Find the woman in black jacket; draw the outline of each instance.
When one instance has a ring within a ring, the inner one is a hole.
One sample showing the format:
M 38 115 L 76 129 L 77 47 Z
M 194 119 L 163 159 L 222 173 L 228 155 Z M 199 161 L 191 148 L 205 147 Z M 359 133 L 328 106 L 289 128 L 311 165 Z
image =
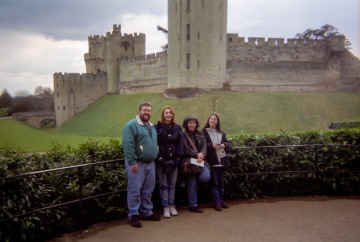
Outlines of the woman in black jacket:
M 206 123 L 202 131 L 206 140 L 207 144 L 207 160 L 211 167 L 211 180 L 210 178 L 212 196 L 215 206 L 215 210 L 222 211 L 222 208 L 228 208 L 228 205 L 223 201 L 224 193 L 224 171 L 226 167 L 230 166 L 229 157 L 228 159 L 227 153 L 229 153 L 231 149 L 231 143 L 227 140 L 225 132 L 221 129 L 219 116 L 216 114 L 211 114 Z
M 194 174 L 188 174 L 186 175 L 188 191 L 188 195 L 189 211 L 197 213 L 203 213 L 204 211 L 199 207 L 197 199 L 197 188 L 198 182 L 204 183 L 210 181 L 210 171 L 206 164 L 206 153 L 207 155 L 206 141 L 202 133 L 198 130 L 199 126 L 199 122 L 198 118 L 194 115 L 187 115 L 183 121 L 184 135 L 185 142 L 184 155 L 185 158 L 191 158 L 196 159 L 196 162 L 205 164 L 200 173 Z
M 163 208 L 163 217 L 167 218 L 178 215 L 178 213 L 174 204 L 175 192 L 178 169 L 178 165 L 183 154 L 184 140 L 183 133 L 180 125 L 176 124 L 175 117 L 175 113 L 173 108 L 169 106 L 165 106 L 162 110 L 160 120 L 155 126 L 157 133 L 159 152 L 157 163 L 157 173 L 159 181 L 159 190 L 160 198 Z

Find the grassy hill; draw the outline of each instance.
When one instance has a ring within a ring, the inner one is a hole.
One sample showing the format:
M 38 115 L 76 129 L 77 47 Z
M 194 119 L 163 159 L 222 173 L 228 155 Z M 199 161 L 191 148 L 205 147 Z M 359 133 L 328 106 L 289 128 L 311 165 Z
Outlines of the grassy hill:
M 75 145 L 91 137 L 99 139 L 106 139 L 110 137 L 120 138 L 122 129 L 126 122 L 135 117 L 139 103 L 149 101 L 153 104 L 152 122 L 156 123 L 160 115 L 161 109 L 165 104 L 175 107 L 177 123 L 181 124 L 184 117 L 188 114 L 196 114 L 199 118 L 202 126 L 206 121 L 207 117 L 213 112 L 219 113 L 221 118 L 223 128 L 229 135 L 259 133 L 273 133 L 282 130 L 290 132 L 317 129 L 326 129 L 331 122 L 360 120 L 360 94 L 356 93 L 253 93 L 219 92 L 197 97 L 185 99 L 165 99 L 162 94 L 143 94 L 111 95 L 101 98 L 86 109 L 58 128 L 45 130 L 35 129 L 13 120 L 0 120 L 0 147 L 11 146 L 25 147 L 24 150 L 47 150 L 51 142 L 58 141 L 64 144 Z
M 360 120 L 360 95 L 353 93 L 249 93 L 219 92 L 197 97 L 185 99 L 165 99 L 162 94 L 141 94 L 105 96 L 90 106 L 83 112 L 77 115 L 68 122 L 58 128 L 58 131 L 83 135 L 116 137 L 120 136 L 122 128 L 126 122 L 135 117 L 139 103 L 146 101 L 152 102 L 153 108 L 151 121 L 155 123 L 159 120 L 161 109 L 164 105 L 169 105 L 175 108 L 177 123 L 181 124 L 186 114 L 196 114 L 199 118 L 202 126 L 206 121 L 207 117 L 213 112 L 219 113 L 221 118 L 223 128 L 230 134 L 277 132 L 281 129 L 287 131 L 294 131 L 314 129 L 325 129 L 333 121 Z

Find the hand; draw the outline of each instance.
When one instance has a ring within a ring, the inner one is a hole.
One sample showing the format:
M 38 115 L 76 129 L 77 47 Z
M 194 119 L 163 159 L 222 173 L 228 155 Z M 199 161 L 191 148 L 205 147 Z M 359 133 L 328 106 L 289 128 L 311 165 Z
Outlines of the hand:
M 225 144 L 220 144 L 219 147 L 223 149 L 225 148 Z
M 198 153 L 197 162 L 200 163 L 204 160 L 204 154 L 202 153 Z
M 136 173 L 138 169 L 138 165 L 136 164 L 135 164 L 131 166 L 131 171 L 135 173 Z

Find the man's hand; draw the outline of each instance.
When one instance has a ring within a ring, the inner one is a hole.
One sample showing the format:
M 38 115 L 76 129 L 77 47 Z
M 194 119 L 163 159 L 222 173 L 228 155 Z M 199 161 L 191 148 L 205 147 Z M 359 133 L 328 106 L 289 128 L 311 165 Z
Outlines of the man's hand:
M 135 164 L 131 166 L 131 171 L 135 173 L 136 171 L 137 173 L 138 168 L 137 164 Z

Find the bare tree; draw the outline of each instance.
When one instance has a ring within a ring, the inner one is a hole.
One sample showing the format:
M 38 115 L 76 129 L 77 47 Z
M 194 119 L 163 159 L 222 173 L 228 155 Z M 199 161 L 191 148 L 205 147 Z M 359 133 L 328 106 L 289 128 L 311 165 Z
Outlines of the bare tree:
M 157 31 L 158 30 L 162 32 L 166 35 L 166 39 L 168 35 L 168 30 L 158 25 L 157 27 Z M 163 46 L 160 47 L 165 51 L 167 51 L 168 48 L 168 44 L 166 44 Z

